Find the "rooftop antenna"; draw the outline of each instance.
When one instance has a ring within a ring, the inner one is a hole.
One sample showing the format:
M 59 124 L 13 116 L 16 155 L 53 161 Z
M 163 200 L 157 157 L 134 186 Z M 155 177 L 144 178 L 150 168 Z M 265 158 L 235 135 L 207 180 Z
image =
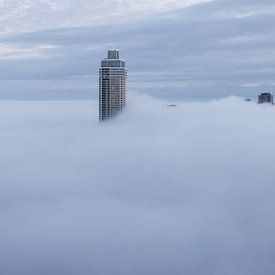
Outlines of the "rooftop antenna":
M 113 50 L 115 50 L 115 42 L 113 42 Z

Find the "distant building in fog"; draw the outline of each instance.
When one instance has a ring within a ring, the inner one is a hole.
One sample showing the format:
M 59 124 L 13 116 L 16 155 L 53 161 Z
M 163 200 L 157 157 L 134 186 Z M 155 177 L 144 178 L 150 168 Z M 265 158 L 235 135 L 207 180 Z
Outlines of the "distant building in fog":
M 258 97 L 258 104 L 267 103 L 274 104 L 273 95 L 270 93 L 261 93 Z
M 119 57 L 119 50 L 115 49 L 111 50 L 108 50 L 108 57 L 101 61 L 101 67 L 99 70 L 99 120 L 105 120 L 116 115 L 123 110 L 126 104 L 127 84 L 127 73 L 126 62 Z
M 170 108 L 174 108 L 178 106 L 175 104 L 168 104 L 167 107 Z

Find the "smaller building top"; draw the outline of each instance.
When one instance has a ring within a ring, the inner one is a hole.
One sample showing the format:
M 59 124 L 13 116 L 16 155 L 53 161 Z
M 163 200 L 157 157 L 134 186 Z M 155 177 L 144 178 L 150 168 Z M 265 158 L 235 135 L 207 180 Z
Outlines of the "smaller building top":
M 271 93 L 265 92 L 263 93 L 261 93 L 258 97 L 258 102 L 259 104 L 264 103 L 269 103 L 274 104 L 273 95 Z

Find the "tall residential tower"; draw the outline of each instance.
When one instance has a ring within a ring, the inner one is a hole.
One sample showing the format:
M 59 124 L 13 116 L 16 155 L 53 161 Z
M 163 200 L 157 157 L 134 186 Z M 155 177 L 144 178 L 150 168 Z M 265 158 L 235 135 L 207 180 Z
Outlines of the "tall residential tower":
M 105 120 L 116 115 L 123 110 L 126 104 L 127 86 L 127 73 L 126 62 L 119 57 L 119 50 L 115 49 L 111 50 L 108 50 L 108 57 L 101 61 L 101 67 L 99 70 L 99 121 Z

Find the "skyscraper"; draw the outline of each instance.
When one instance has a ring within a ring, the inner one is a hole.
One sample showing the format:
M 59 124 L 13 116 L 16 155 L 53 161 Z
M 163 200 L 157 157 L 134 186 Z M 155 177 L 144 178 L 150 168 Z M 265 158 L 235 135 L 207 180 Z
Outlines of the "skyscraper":
M 101 61 L 101 67 L 99 70 L 99 121 L 105 120 L 116 115 L 123 110 L 126 104 L 127 82 L 127 73 L 126 62 L 119 57 L 119 50 L 115 49 L 111 50 L 108 50 L 108 57 Z

